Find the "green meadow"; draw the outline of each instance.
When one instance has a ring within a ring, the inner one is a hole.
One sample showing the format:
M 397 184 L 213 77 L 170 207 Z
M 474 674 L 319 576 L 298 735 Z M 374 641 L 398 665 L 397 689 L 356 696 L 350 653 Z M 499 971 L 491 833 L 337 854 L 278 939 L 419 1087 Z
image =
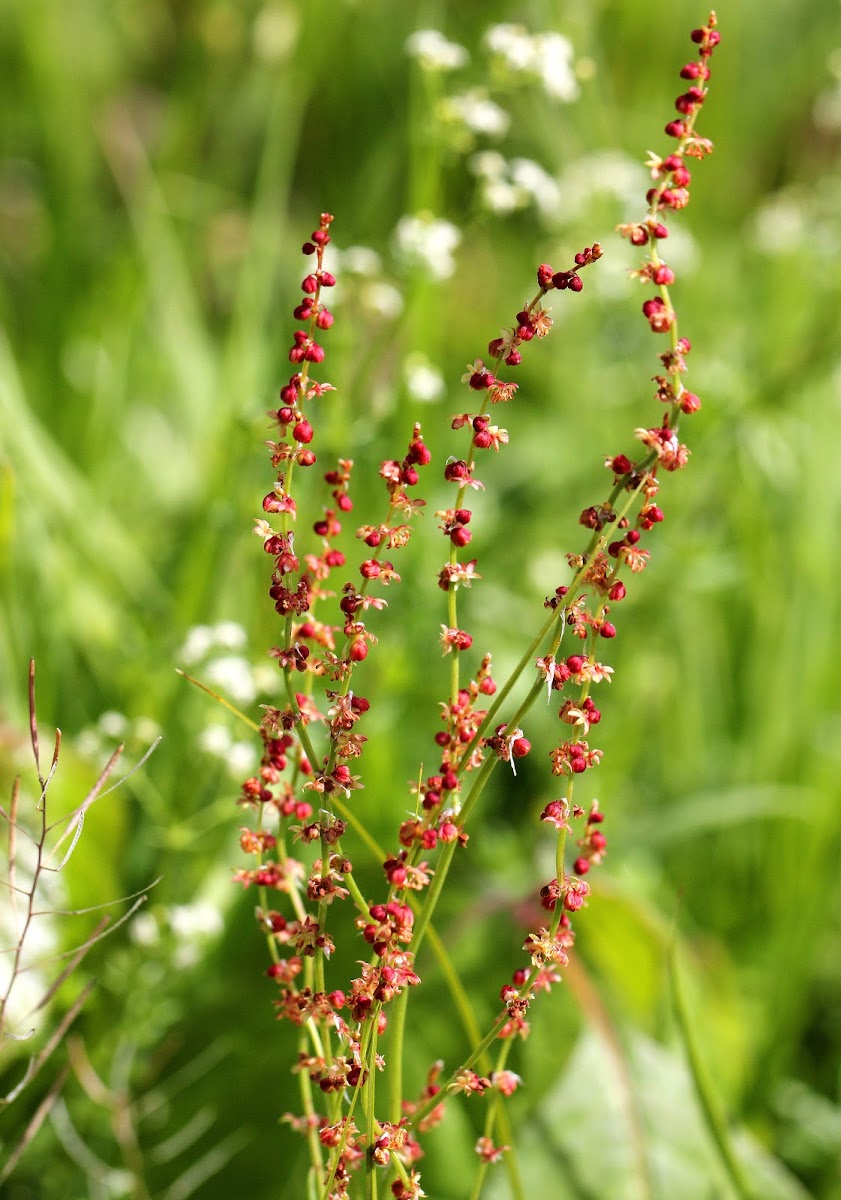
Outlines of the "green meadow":
M 275 478 L 266 450 L 306 267 L 299 248 L 330 211 L 337 283 L 319 378 L 336 386 L 313 406 L 319 464 L 355 460 L 344 546 L 352 566 L 362 557 L 355 527 L 382 519 L 381 459 L 401 458 L 417 421 L 434 456 L 419 491 L 428 502 L 375 623 L 379 641 L 358 675 L 371 704 L 354 813 L 387 849 L 413 804 L 409 785 L 433 768 L 449 666 L 438 645 L 447 602 L 435 582 L 445 553 L 434 512 L 452 502 L 440 470 L 456 449 L 450 417 L 476 405 L 460 376 L 534 294 L 538 263 L 566 269 L 579 249 L 599 240 L 605 257 L 584 272 L 582 294 L 551 293 L 552 334 L 526 347 L 515 400 L 492 414 L 511 442 L 483 460 L 470 549 L 483 580 L 460 595 L 460 617 L 504 678 L 544 619 L 543 599 L 569 578 L 565 556 L 586 544 L 577 517 L 609 490 L 604 457 L 634 451 L 633 429 L 658 423 L 658 341 L 639 312 L 647 292 L 627 274 L 639 259 L 614 226 L 645 216 L 646 153 L 665 154 L 689 36 L 709 10 L 687 0 L 649 8 L 631 0 L 432 3 L 329 0 L 4 0 L 0 15 L 0 804 L 21 776 L 20 820 L 36 828 L 39 790 L 28 742 L 27 670 L 35 659 L 42 768 L 61 727 L 62 751 L 48 798 L 53 819 L 80 804 L 118 743 L 126 747 L 112 778 L 131 777 L 91 807 L 70 862 L 46 881 L 40 908 L 89 913 L 38 918 L 10 1027 L 32 1039 L 0 1042 L 0 1094 L 10 1093 L 91 978 L 96 986 L 41 1072 L 0 1115 L 0 1171 L 63 1070 L 64 1084 L 0 1193 L 11 1200 L 220 1197 L 303 1199 L 307 1146 L 280 1118 L 299 1109 L 295 1031 L 276 1019 L 251 893 L 237 889 L 240 781 L 256 767 L 258 739 L 232 712 L 177 674 L 181 668 L 258 721 L 261 704 L 282 703 L 268 559 L 251 530 Z M 663 476 L 649 569 L 630 579 L 605 656 L 616 672 L 590 740 L 605 756 L 583 785 L 604 811 L 609 855 L 596 871 L 565 982 L 535 1004 L 509 1064 L 525 1081 L 509 1105 L 525 1193 L 567 1200 L 729 1200 L 737 1195 L 698 1092 L 702 1076 L 756 1200 L 841 1200 L 841 630 L 837 554 L 841 498 L 841 10 L 833 0 L 722 0 L 709 96 L 697 123 L 716 151 L 694 167 L 689 208 L 669 216 L 679 331 L 693 342 L 686 383 L 703 405 L 680 429 L 692 453 L 687 470 Z M 555 792 L 547 756 L 558 731 L 554 704 L 529 718 L 530 758 L 495 775 L 435 918 L 485 1029 L 515 966 L 537 889 L 555 870 L 540 812 Z M 457 1066 L 467 1044 L 439 963 L 424 948 L 409 1009 L 407 1074 L 418 1092 L 436 1058 Z M 422 1185 L 437 1200 L 469 1197 L 483 1100 L 458 1099 L 426 1143 Z M 570 39 L 568 79 L 506 69 L 485 35 L 501 23 Z M 28 1013 L 105 911 L 115 923 L 140 894 L 147 902 L 89 952 L 44 1010 Z M 405 44 L 431 28 L 470 53 L 451 69 L 425 67 Z M 362 892 L 382 891 L 381 864 L 348 835 Z M 315 478 L 298 517 L 302 546 L 324 500 Z M 0 951 L 15 943 L 11 892 L 0 897 Z M 337 979 L 352 973 L 363 943 L 343 944 L 335 956 Z M 505 1169 L 493 1168 L 483 1197 L 510 1196 Z M 419 216 L 428 241 L 414 243 L 406 218 Z

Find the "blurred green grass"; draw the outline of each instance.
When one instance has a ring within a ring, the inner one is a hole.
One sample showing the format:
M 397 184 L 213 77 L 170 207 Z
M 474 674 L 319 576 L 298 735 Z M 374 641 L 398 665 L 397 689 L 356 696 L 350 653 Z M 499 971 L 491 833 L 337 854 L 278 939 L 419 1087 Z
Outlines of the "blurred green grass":
M 226 895 L 224 872 L 236 859 L 236 780 L 196 746 L 197 733 L 218 715 L 173 673 L 189 627 L 228 618 L 243 623 L 255 662 L 276 637 L 251 521 L 271 480 L 263 449 L 265 413 L 283 379 L 303 239 L 320 210 L 334 211 L 336 246 L 374 246 L 405 298 L 399 318 L 372 315 L 344 280 L 324 375 L 340 389 L 323 416 L 322 450 L 356 458 L 355 517 L 377 519 L 382 500 L 363 468 L 400 453 L 415 418 L 441 463 L 451 449 L 446 417 L 466 405 L 457 378 L 533 290 L 534 267 L 601 239 L 606 283 L 588 279 L 581 298 L 559 297 L 554 335 L 526 357 L 518 401 L 503 415 L 512 445 L 485 469 L 474 544 L 486 580 L 466 598 L 466 623 L 501 664 L 515 660 L 567 551 L 579 547 L 578 511 L 601 496 L 601 455 L 630 449 L 630 430 L 651 419 L 655 348 L 619 266 L 628 257 L 612 226 L 640 214 L 613 197 L 594 154 L 660 151 L 691 29 L 707 12 L 682 0 L 643 19 L 635 2 L 437 5 L 191 3 L 6 2 L 0 11 L 3 162 L 0 172 L 0 564 L 0 702 L 11 773 L 24 739 L 26 661 L 37 659 L 41 718 L 68 734 L 62 785 L 71 804 L 96 771 L 68 742 L 109 710 L 156 721 L 165 739 L 147 767 L 90 819 L 68 882 L 76 903 L 101 902 L 164 876 L 150 903 L 164 924 L 167 907 Z M 654 1195 L 724 1195 L 701 1127 L 664 1138 L 656 1096 L 677 1088 L 674 1111 L 694 1113 L 668 1003 L 664 947 L 679 920 L 698 1034 L 733 1120 L 819 1197 L 839 1197 L 841 1008 L 838 628 L 834 552 L 839 513 L 839 122 L 822 118 L 838 85 L 841 28 L 834 2 L 720 5 L 722 40 L 702 129 L 718 148 L 695 172 L 692 206 L 674 219 L 695 250 L 675 292 L 703 410 L 689 425 L 691 469 L 666 483 L 652 563 L 624 606 L 598 743 L 607 751 L 595 784 L 609 819 L 612 849 L 578 939 L 588 992 L 572 986 L 548 1001 L 522 1054 L 529 1093 L 517 1099 L 535 1139 L 528 1166 L 538 1183 L 557 1171 L 557 1195 L 645 1195 L 591 1175 L 586 1156 L 616 1089 L 578 1034 L 589 1025 L 604 1058 L 608 1024 L 623 1049 L 650 1141 Z M 166 945 L 153 953 L 119 935 L 97 953 L 100 987 L 79 1027 L 103 1075 L 135 1046 L 132 1087 L 150 1096 L 220 1037 L 226 1057 L 148 1117 L 149 1145 L 205 1110 L 213 1120 L 195 1144 L 203 1152 L 242 1130 L 248 1138 L 198 1194 L 297 1195 L 278 1156 L 298 1151 L 274 1122 L 293 1103 L 285 1070 L 291 1040 L 273 1021 L 244 901 L 190 971 L 172 972 Z M 482 211 L 464 158 L 435 138 L 425 94 L 402 49 L 411 30 L 434 25 L 473 51 L 472 79 L 481 80 L 481 31 L 507 19 L 566 33 L 594 69 L 575 104 L 551 105 L 536 87 L 506 97 L 515 121 L 503 150 L 531 158 L 570 186 L 552 223 L 529 211 L 505 218 Z M 418 594 L 433 596 L 439 550 L 429 517 L 391 604 L 370 682 L 385 695 L 372 713 L 365 790 L 356 802 L 380 840 L 388 840 L 434 728 L 444 673 L 406 676 L 431 650 L 436 624 L 416 624 Z M 551 786 L 536 760 L 514 781 L 500 781 L 445 912 L 465 973 L 481 987 L 503 944 L 514 960 L 521 933 L 509 914 L 544 873 L 534 819 Z M 424 202 L 463 230 L 456 276 L 442 286 L 402 272 L 390 249 L 396 221 Z M 12 1196 L 58 1196 L 94 1178 L 60 1149 L 51 1125 L 29 1151 Z M 433 984 L 416 1009 L 416 1083 L 431 1055 L 457 1060 L 461 1045 Z M 402 378 L 403 360 L 420 350 L 445 373 L 448 395 L 434 407 L 413 401 Z M 65 1095 L 70 1114 L 99 1155 L 115 1162 L 113 1139 L 76 1084 Z M 465 1194 L 444 1148 L 423 1169 L 431 1196 Z M 157 1162 L 150 1150 L 151 1194 L 178 1186 L 188 1156 Z M 536 1136 L 560 1106 L 578 1140 Z M 611 1137 L 621 1165 L 633 1159 L 620 1113 Z M 460 1116 L 450 1144 L 473 1145 L 472 1110 Z M 548 746 L 552 719 L 538 715 L 533 726 Z

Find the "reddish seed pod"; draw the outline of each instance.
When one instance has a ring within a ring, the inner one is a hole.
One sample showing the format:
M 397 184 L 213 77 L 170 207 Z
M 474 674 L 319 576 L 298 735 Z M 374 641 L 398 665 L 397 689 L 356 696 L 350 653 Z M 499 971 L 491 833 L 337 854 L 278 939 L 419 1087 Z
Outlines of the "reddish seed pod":
M 454 520 L 459 523 L 464 525 L 469 524 L 472 516 L 471 510 L 465 509 L 457 509 L 454 514 Z
M 431 459 L 431 453 L 423 441 L 419 437 L 414 439 L 409 445 L 406 460 L 408 462 L 414 463 L 420 466 L 427 465 Z
M 472 532 L 463 525 L 457 525 L 452 530 L 449 536 L 454 545 L 460 548 L 467 546 L 472 539 Z
M 659 286 L 666 286 L 670 285 L 674 282 L 675 278 L 674 272 L 664 264 L 660 264 L 654 271 L 652 275 L 653 282 Z
M 649 237 L 648 229 L 642 225 L 638 225 L 631 234 L 629 239 L 632 244 L 636 246 L 641 246 L 647 244 Z
M 364 638 L 358 637 L 351 642 L 348 652 L 348 656 L 352 662 L 361 662 L 368 656 L 368 645 Z
M 621 476 L 630 473 L 633 468 L 633 465 L 627 456 L 623 454 L 619 454 L 612 459 L 611 467 L 615 474 Z
M 584 857 L 579 857 L 574 861 L 573 868 L 576 875 L 584 875 L 590 870 L 590 862 Z
M 302 247 L 302 253 L 307 256 L 311 255 L 316 252 L 316 246 L 311 242 L 305 242 Z
M 553 273 L 552 267 L 547 264 L 541 264 L 537 270 L 537 280 L 538 284 L 541 289 L 548 289 L 552 281 Z
M 511 752 L 514 758 L 524 758 L 531 750 L 531 744 L 525 737 L 517 737 L 512 743 L 511 748 Z
M 295 440 L 301 443 L 308 444 L 312 439 L 314 435 L 313 428 L 307 420 L 301 419 L 294 427 L 292 432 Z
M 607 621 L 602 623 L 599 630 L 600 636 L 607 639 L 610 639 L 616 636 L 617 631 L 615 626 L 611 622 Z
M 626 592 L 626 588 L 623 582 L 617 581 L 611 588 L 608 594 L 609 598 L 612 602 L 618 602 L 625 598 Z
M 314 294 L 318 288 L 318 281 L 315 275 L 309 275 L 303 279 L 301 285 L 302 291 L 308 295 Z

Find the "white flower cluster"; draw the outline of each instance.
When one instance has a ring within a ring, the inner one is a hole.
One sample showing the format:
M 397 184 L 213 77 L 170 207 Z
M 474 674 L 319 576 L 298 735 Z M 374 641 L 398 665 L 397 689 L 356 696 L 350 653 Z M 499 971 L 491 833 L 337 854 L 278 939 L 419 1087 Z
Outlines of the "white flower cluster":
M 460 68 L 469 62 L 469 52 L 460 44 L 449 41 L 440 31 L 432 29 L 416 30 L 406 41 L 405 47 L 409 56 L 417 59 L 422 68 L 429 71 L 448 71 Z
M 579 94 L 579 87 L 574 68 L 574 48 L 569 39 L 556 32 L 530 34 L 523 26 L 515 24 L 500 24 L 491 27 L 485 32 L 484 42 L 491 54 L 510 72 L 526 74 L 537 80 L 550 98 L 565 102 L 575 101 Z
M 458 123 L 474 134 L 497 138 L 504 137 L 510 126 L 511 118 L 505 110 L 489 98 L 486 91 L 480 88 L 475 88 L 468 91 L 447 97 L 441 102 L 440 111 L 445 122 Z
M 411 398 L 420 403 L 433 403 L 445 394 L 445 381 L 440 371 L 422 354 L 417 352 L 411 354 L 404 360 L 403 371 L 405 387 Z
M 251 705 L 260 694 L 270 693 L 276 685 L 276 673 L 269 662 L 255 667 L 243 654 L 234 653 L 247 645 L 246 629 L 233 621 L 222 621 L 212 626 L 200 625 L 190 628 L 178 655 L 178 661 L 190 667 L 200 666 L 200 681 L 234 704 Z M 237 740 L 226 725 L 215 721 L 206 726 L 198 737 L 199 747 L 206 753 L 223 760 L 232 775 L 238 778 L 255 768 L 258 746 L 255 739 Z
M 95 724 L 82 729 L 74 740 L 75 750 L 87 761 L 96 762 L 103 766 L 118 744 L 122 743 L 126 748 L 121 763 L 122 768 L 134 765 L 141 755 L 146 752 L 162 732 L 157 722 L 146 716 L 130 718 L 124 713 L 112 709 L 102 713 Z
M 385 278 L 381 256 L 369 246 L 355 245 L 339 250 L 331 245 L 328 249 L 331 255 L 329 270 L 339 276 L 339 286 L 335 291 L 341 296 L 341 282 L 351 276 L 356 278 L 351 290 L 355 301 L 374 316 L 389 319 L 396 319 L 402 313 L 404 305 L 403 296 L 399 288 Z
M 203 948 L 216 939 L 223 929 L 223 919 L 218 902 L 200 898 L 195 903 L 169 906 L 153 910 L 145 909 L 134 918 L 129 927 L 130 936 L 136 945 L 149 949 L 159 946 L 172 958 L 173 963 L 178 969 L 187 970 L 199 961 Z
M 527 158 L 515 158 L 509 161 L 496 151 L 481 151 L 470 159 L 470 168 L 480 181 L 480 198 L 485 207 L 498 214 L 507 214 L 534 205 L 545 218 L 558 214 L 560 191 L 557 181 L 537 163 Z
M 394 241 L 395 252 L 407 267 L 421 270 L 435 280 L 442 281 L 451 277 L 455 271 L 454 253 L 461 240 L 461 233 L 456 226 L 445 220 L 435 218 L 429 213 L 401 217 L 395 230 Z

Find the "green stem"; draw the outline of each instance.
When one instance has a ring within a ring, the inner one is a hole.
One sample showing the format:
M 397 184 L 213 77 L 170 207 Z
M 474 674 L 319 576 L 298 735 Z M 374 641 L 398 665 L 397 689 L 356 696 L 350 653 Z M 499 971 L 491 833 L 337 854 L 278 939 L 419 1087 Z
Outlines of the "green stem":
M 723 1166 L 741 1200 L 756 1200 L 756 1196 L 733 1149 L 724 1113 L 696 1039 L 689 1014 L 677 960 L 676 937 L 672 942 L 669 953 L 669 969 L 673 1004 L 678 1026 L 684 1045 L 695 1090 L 707 1128 Z

